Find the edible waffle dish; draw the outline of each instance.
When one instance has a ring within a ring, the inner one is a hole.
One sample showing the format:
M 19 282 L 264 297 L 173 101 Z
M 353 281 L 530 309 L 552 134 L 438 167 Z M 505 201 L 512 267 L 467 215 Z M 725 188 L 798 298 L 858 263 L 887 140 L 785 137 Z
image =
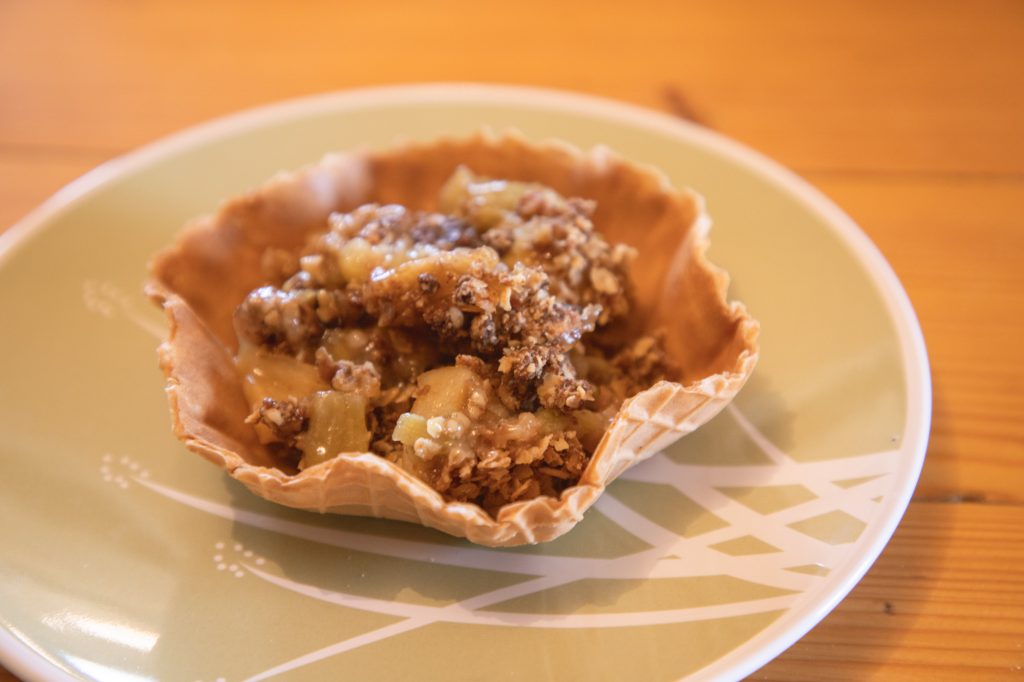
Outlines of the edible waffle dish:
M 187 227 L 175 244 L 153 258 L 148 293 L 166 312 L 171 332 L 159 350 L 176 434 L 191 449 L 223 468 L 259 496 L 289 507 L 414 521 L 487 546 L 509 546 L 550 540 L 570 530 L 618 474 L 709 420 L 737 394 L 756 364 L 758 326 L 741 304 L 726 301 L 727 275 L 705 259 L 709 221 L 697 194 L 671 188 L 661 175 L 598 149 L 585 153 L 560 143 L 531 144 L 516 134 L 478 136 L 329 156 L 316 166 L 280 175 Z

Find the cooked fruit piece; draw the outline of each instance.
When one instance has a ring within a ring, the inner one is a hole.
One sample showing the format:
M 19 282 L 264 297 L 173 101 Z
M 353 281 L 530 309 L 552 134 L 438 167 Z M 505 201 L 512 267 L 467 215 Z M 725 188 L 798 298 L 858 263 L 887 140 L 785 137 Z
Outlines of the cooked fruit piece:
M 457 215 L 466 218 L 477 227 L 485 230 L 499 223 L 510 212 L 514 210 L 522 197 L 529 189 L 536 186 L 529 183 L 501 180 L 478 179 L 466 166 L 460 166 L 442 188 L 439 197 L 439 207 L 442 212 Z
M 271 398 L 277 401 L 281 401 L 306 397 L 317 391 L 327 390 L 329 387 L 314 366 L 302 362 L 291 356 L 260 351 L 255 349 L 247 349 L 238 356 L 237 364 L 239 372 L 243 379 L 242 387 L 247 400 L 253 405 L 261 404 L 264 398 Z
M 412 412 L 425 418 L 446 417 L 458 412 L 464 411 L 472 391 L 480 387 L 480 379 L 467 367 L 457 365 L 439 368 L 423 373 L 417 381 L 421 391 L 414 403 Z
M 423 416 L 413 413 L 404 413 L 398 419 L 392 438 L 406 446 L 413 447 L 415 443 L 418 439 L 430 436 L 427 429 L 427 419 Z
M 368 449 L 371 435 L 366 424 L 367 399 L 359 394 L 348 394 L 335 391 L 322 391 L 315 394 L 311 400 L 309 410 L 309 429 L 300 437 L 300 444 L 303 455 L 300 467 L 305 468 L 333 458 L 342 453 L 355 452 L 364 452 Z

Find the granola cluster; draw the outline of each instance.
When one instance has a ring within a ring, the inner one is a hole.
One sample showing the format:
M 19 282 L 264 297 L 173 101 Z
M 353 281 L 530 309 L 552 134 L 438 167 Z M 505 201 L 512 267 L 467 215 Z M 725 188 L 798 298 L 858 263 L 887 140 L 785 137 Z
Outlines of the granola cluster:
M 439 212 L 412 211 L 397 205 L 368 205 L 330 217 L 328 229 L 298 254 L 270 250 L 263 259 L 270 284 L 253 291 L 237 309 L 235 321 L 240 343 L 238 364 L 253 411 L 249 418 L 262 440 L 302 469 L 344 452 L 369 450 L 391 460 L 425 480 L 448 499 L 476 503 L 492 513 L 507 503 L 558 493 L 577 482 L 610 419 L 625 398 L 673 374 L 658 338 L 623 339 L 620 327 L 630 310 L 631 294 L 628 272 L 634 251 L 626 245 L 609 245 L 593 227 L 593 201 L 564 197 L 540 185 L 478 178 L 460 168 L 441 191 Z

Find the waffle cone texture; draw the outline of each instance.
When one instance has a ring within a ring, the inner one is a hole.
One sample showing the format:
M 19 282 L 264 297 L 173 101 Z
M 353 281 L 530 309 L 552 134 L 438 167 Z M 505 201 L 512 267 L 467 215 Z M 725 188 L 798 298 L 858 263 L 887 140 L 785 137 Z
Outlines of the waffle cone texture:
M 383 152 L 332 154 L 316 165 L 276 176 L 264 185 L 224 203 L 217 212 L 188 224 L 175 243 L 152 259 L 147 293 L 166 313 L 170 333 L 159 349 L 175 434 L 191 450 L 224 469 L 254 493 L 282 505 L 321 512 L 380 517 L 418 523 L 486 546 L 510 546 L 548 541 L 569 531 L 618 475 L 711 419 L 735 396 L 751 374 L 758 357 L 758 326 L 741 304 L 727 301 L 728 275 L 705 259 L 710 223 L 699 195 L 674 189 L 659 172 L 632 164 L 599 147 L 585 153 L 560 142 L 530 143 L 516 133 L 479 135 L 403 145 Z M 593 224 L 610 243 L 625 242 L 639 250 L 632 274 L 637 300 L 630 320 L 638 333 L 664 328 L 668 352 L 682 370 L 679 382 L 661 381 L 624 402 L 577 484 L 560 495 L 507 504 L 493 517 L 474 504 L 449 502 L 420 479 L 374 453 L 348 453 L 300 471 L 285 467 L 266 450 L 245 420 L 250 411 L 232 358 L 238 347 L 232 323 L 233 312 L 251 290 L 265 283 L 260 256 L 269 247 L 300 250 L 310 236 L 324 230 L 330 212 L 351 210 L 367 202 L 398 203 L 413 209 L 433 210 L 440 187 L 460 163 L 485 176 L 543 183 L 565 196 L 587 197 L 598 202 Z

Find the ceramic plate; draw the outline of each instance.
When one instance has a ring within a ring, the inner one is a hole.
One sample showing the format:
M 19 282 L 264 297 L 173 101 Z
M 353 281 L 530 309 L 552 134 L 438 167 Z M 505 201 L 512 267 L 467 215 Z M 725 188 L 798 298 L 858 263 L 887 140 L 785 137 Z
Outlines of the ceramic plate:
M 930 391 L 924 343 L 909 302 L 888 265 L 850 219 L 810 186 L 763 157 L 708 131 L 655 113 L 588 97 L 516 88 L 448 85 L 387 88 L 323 96 L 265 108 L 204 125 L 107 164 L 65 189 L 0 238 L 0 421 L 3 485 L 0 489 L 0 648 L 3 664 L 26 678 L 119 680 L 526 679 L 730 679 L 751 673 L 798 639 L 837 604 L 875 560 L 905 510 L 922 465 L 930 417 Z M 185 449 L 173 436 L 154 348 L 165 332 L 162 316 L 141 294 L 148 256 L 170 241 L 183 222 L 280 170 L 317 161 L 325 152 L 477 129 L 516 127 L 532 139 L 561 138 L 586 148 L 601 143 L 704 194 L 714 222 L 710 257 L 732 273 L 731 296 L 743 300 L 762 323 L 762 360 L 740 398 L 709 425 L 624 475 L 569 535 L 546 545 L 510 550 L 489 550 L 412 525 L 379 520 L 321 516 L 272 506 Z

